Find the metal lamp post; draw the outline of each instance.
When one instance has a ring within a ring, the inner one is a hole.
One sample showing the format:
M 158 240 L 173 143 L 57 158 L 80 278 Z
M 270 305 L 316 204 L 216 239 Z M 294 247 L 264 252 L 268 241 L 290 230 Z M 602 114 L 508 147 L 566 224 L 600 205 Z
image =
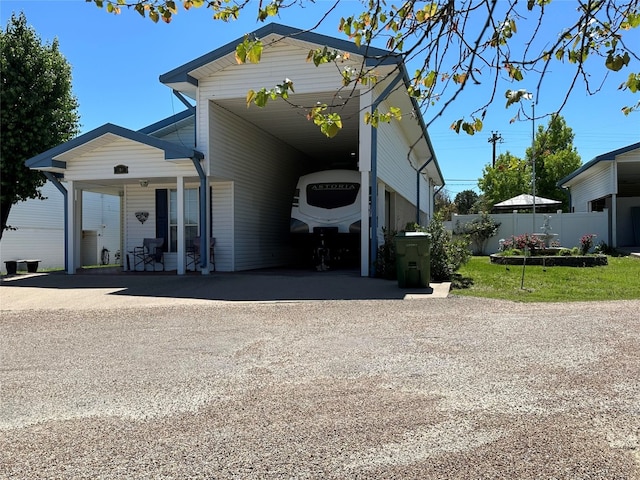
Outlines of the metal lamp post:
M 525 92 L 521 97 L 532 101 L 531 107 L 532 109 L 532 133 L 531 146 L 532 168 L 532 200 L 533 212 L 532 219 L 533 227 L 532 234 L 535 230 L 536 199 L 536 166 L 535 143 L 535 105 L 536 101 L 533 94 L 529 92 Z

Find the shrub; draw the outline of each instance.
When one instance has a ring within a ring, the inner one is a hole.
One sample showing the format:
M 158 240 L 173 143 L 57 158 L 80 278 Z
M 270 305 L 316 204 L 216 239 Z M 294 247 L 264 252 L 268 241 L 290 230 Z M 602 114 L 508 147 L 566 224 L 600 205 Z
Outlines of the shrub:
M 476 218 L 470 222 L 466 223 L 461 229 L 457 224 L 455 229 L 468 236 L 470 239 L 474 248 L 474 254 L 484 254 L 487 242 L 490 238 L 497 234 L 501 222 L 494 221 L 485 211 L 481 216 Z
M 525 233 L 525 234 L 514 236 L 501 242 L 501 251 L 507 251 L 515 249 L 522 251 L 528 248 L 532 255 L 534 255 L 536 250 L 545 248 L 544 242 L 541 238 Z
M 451 235 L 444 227 L 442 214 L 436 213 L 429 223 L 426 230 L 431 236 L 431 254 L 430 261 L 431 277 L 437 281 L 450 281 L 457 270 L 470 259 L 469 242 L 467 238 L 458 238 L 454 240 Z
M 389 279 L 396 278 L 396 255 L 394 238 L 397 232 L 394 230 L 388 230 L 383 227 L 384 240 L 384 244 L 378 247 L 377 255 L 375 265 L 377 277 Z
M 453 240 L 450 234 L 444 227 L 442 213 L 437 213 L 426 228 L 416 223 L 408 223 L 405 227 L 406 232 L 422 231 L 431 234 L 430 267 L 431 278 L 435 281 L 451 281 L 455 272 L 470 258 L 469 241 L 465 238 Z M 394 239 L 396 232 L 384 230 L 384 244 L 378 247 L 376 263 L 376 277 L 392 279 L 397 277 L 395 244 Z
M 581 237 L 580 242 L 580 251 L 581 255 L 586 255 L 592 247 L 594 242 L 595 234 L 586 234 Z
M 594 253 L 606 255 L 615 255 L 617 254 L 616 249 L 613 248 L 609 246 L 606 242 L 602 241 L 600 241 L 594 248 Z

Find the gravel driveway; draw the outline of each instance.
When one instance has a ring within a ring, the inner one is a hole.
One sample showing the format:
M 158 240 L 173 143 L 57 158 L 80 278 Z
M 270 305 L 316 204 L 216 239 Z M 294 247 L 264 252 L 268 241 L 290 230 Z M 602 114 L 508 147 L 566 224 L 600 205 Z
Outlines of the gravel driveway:
M 199 478 L 224 479 L 498 479 L 640 479 L 640 301 L 562 304 L 519 304 L 453 296 L 444 299 L 260 302 L 219 302 L 141 307 L 2 311 L 0 447 L 0 478 L 23 479 Z

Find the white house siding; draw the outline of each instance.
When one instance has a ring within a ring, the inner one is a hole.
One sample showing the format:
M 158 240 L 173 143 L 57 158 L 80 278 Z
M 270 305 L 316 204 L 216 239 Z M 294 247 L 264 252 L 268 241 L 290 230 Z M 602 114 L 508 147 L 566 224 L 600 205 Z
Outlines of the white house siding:
M 234 240 L 233 201 L 234 190 L 233 189 L 233 182 L 214 182 L 212 185 L 212 207 L 211 211 L 212 221 L 212 236 L 216 238 L 215 253 L 216 267 L 216 271 L 234 271 Z
M 132 270 L 134 268 L 133 259 L 131 253 L 135 247 L 139 247 L 143 245 L 144 238 L 156 238 L 156 226 L 155 193 L 156 189 L 176 189 L 176 183 L 163 183 L 161 184 L 151 184 L 147 187 L 141 187 L 138 185 L 129 185 L 125 187 L 125 193 L 126 203 L 124 207 L 125 214 L 126 244 L 124 253 L 129 256 L 129 265 Z M 165 270 L 171 271 L 177 269 L 177 252 L 165 252 L 164 257 Z M 149 213 L 148 219 L 143 223 L 138 220 L 134 214 L 139 211 L 145 211 Z M 198 183 L 186 183 L 184 188 L 198 188 Z M 127 266 L 126 259 L 122 263 Z
M 235 270 L 246 270 L 286 264 L 289 260 L 289 223 L 292 197 L 304 157 L 300 152 L 260 130 L 251 124 L 214 104 L 210 104 L 210 151 L 211 173 L 214 178 L 234 179 L 234 190 L 233 207 L 234 225 L 233 238 L 235 245 L 233 264 Z M 222 263 L 224 259 L 223 250 L 219 250 Z
M 42 188 L 42 194 L 48 199 L 44 200 L 32 199 L 15 204 L 12 208 L 7 223 L 18 230 L 8 230 L 4 232 L 0 246 L 0 261 L 32 258 L 41 260 L 40 268 L 55 268 L 64 267 L 64 198 L 61 192 L 48 181 Z M 4 263 L 0 263 L 3 271 L 6 271 Z
M 301 94 L 336 90 L 336 86 L 342 85 L 341 75 L 332 63 L 324 64 L 317 67 L 311 62 L 306 61 L 309 49 L 301 48 L 284 41 L 275 44 L 266 46 L 260 62 L 256 64 L 249 63 L 232 65 L 218 72 L 207 80 L 201 78 L 199 85 L 201 98 L 212 98 L 211 93 L 215 93 L 215 98 L 245 98 L 249 89 L 258 90 L 263 87 L 270 88 L 282 83 L 285 78 L 292 80 L 294 84 L 295 94 Z M 357 62 L 350 61 L 340 65 L 360 66 Z
M 377 169 L 378 177 L 396 193 L 396 211 L 392 213 L 392 223 L 391 228 L 404 228 L 407 222 L 413 222 L 416 218 L 416 168 L 407 157 L 409 150 L 408 144 L 410 143 L 401 130 L 399 123 L 394 121 L 389 124 L 382 124 L 378 127 L 377 160 Z M 420 182 L 420 212 L 428 212 L 430 190 L 428 182 L 421 175 Z M 413 162 L 422 164 L 428 159 L 417 160 L 412 156 Z
M 627 162 L 631 163 L 640 162 L 640 149 L 636 149 L 630 151 L 623 154 L 621 154 L 616 157 L 616 161 L 620 163 L 627 163 Z
M 245 98 L 249 90 L 258 90 L 262 88 L 271 88 L 288 78 L 293 81 L 295 92 L 291 94 L 294 102 L 297 94 L 334 91 L 343 83 L 341 77 L 333 64 L 324 64 L 317 67 L 306 59 L 310 48 L 302 48 L 286 41 L 282 41 L 265 47 L 261 60 L 258 64 L 226 64 L 225 70 L 217 70 L 209 77 L 199 78 L 197 101 L 199 107 L 197 111 L 198 147 L 203 152 L 212 149 L 209 145 L 210 137 L 205 133 L 209 131 L 209 117 L 204 109 L 210 99 L 226 99 Z M 357 66 L 357 61 L 343 64 Z
M 128 257 L 128 265 L 126 259 L 124 265 L 133 269 L 133 258 L 131 254 L 135 247 L 143 246 L 143 238 L 152 238 L 156 237 L 156 231 L 155 192 L 155 188 L 172 188 L 168 186 L 157 185 L 144 188 L 137 185 L 129 185 L 125 187 L 125 198 L 124 215 L 126 238 L 125 252 Z M 139 211 L 145 211 L 149 213 L 148 219 L 142 225 L 138 220 L 134 214 Z
M 181 127 L 176 130 L 163 131 L 162 135 L 152 134 L 155 137 L 179 145 L 190 148 L 195 148 L 195 122 L 192 121 L 188 124 Z
M 616 193 L 616 180 L 613 162 L 601 162 L 601 164 L 593 167 L 584 174 L 589 174 L 581 178 L 580 182 L 571 188 L 571 202 L 575 212 L 588 212 L 590 208 L 590 202 L 597 199 Z
M 75 181 L 105 179 L 116 179 L 124 181 L 131 178 L 175 177 L 179 175 L 196 176 L 195 168 L 189 159 L 182 162 L 165 161 L 163 151 L 128 139 L 120 138 L 104 146 L 98 148 L 76 158 L 72 162 L 68 162 L 64 178 Z M 124 175 L 115 175 L 113 167 L 120 164 L 129 166 L 129 173 Z

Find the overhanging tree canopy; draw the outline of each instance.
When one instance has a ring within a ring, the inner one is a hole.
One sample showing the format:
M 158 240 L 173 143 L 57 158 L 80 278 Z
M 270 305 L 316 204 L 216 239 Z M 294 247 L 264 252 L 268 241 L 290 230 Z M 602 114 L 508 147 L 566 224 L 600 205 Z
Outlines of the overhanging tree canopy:
M 0 154 L 0 218 L 1 222 L 0 235 L 8 228 L 7 222 L 11 208 L 15 203 L 32 198 L 42 198 L 39 189 L 46 181 L 41 173 L 27 168 L 24 163 L 28 159 L 70 139 L 79 132 L 78 103 L 71 90 L 71 67 L 60 52 L 57 40 L 47 44 L 43 44 L 34 29 L 28 25 L 24 14 L 12 15 L 5 30 L 0 29 L 0 68 L 2 79 L 2 93 L 0 97 L 0 125 L 1 131 Z
M 574 66 L 563 87 L 566 93 L 555 112 L 560 111 L 572 90 L 581 82 L 589 94 L 597 93 L 607 76 L 593 76 L 594 67 L 604 66 L 609 72 L 619 72 L 640 59 L 634 49 L 639 47 L 627 41 L 630 31 L 640 26 L 640 0 L 577 1 L 573 17 L 563 17 L 555 37 L 536 35 L 548 24 L 558 24 L 552 0 L 530 0 L 526 2 L 489 0 L 478 0 L 421 2 L 410 0 L 394 4 L 368 0 L 362 0 L 360 12 L 341 18 L 336 28 L 352 41 L 364 47 L 374 45 L 387 48 L 391 55 L 400 56 L 405 64 L 418 65 L 410 76 L 409 93 L 419 101 L 421 110 L 432 112 L 430 123 L 440 116 L 463 92 L 481 83 L 491 85 L 490 93 L 470 109 L 469 115 L 454 121 L 451 128 L 473 134 L 481 129 L 489 104 L 506 99 L 506 106 L 517 105 L 532 92 L 536 95 L 554 61 Z M 118 15 L 126 7 L 155 22 L 162 20 L 168 24 L 180 8 L 205 7 L 212 10 L 214 20 L 226 22 L 235 20 L 246 9 L 257 5 L 256 17 L 261 21 L 277 15 L 285 8 L 303 7 L 304 0 L 258 2 L 223 0 L 218 1 L 204 0 L 85 0 Z M 315 106 L 309 109 L 309 117 L 328 135 L 335 135 L 340 128 L 339 104 Z M 263 106 L 272 98 L 287 98 L 295 86 L 283 71 L 283 83 L 248 94 L 248 101 Z M 366 67 L 364 63 L 361 69 L 342 69 L 345 92 L 355 85 L 370 85 L 378 81 L 375 67 Z M 236 50 L 238 62 L 258 62 L 262 51 L 261 39 L 248 37 Z M 329 49 L 310 51 L 308 60 L 317 64 L 333 62 L 340 68 L 341 52 Z M 391 108 L 386 111 L 375 111 L 365 120 L 373 124 L 394 120 L 413 113 Z M 640 89 L 640 72 L 619 75 L 619 87 L 635 93 Z M 640 102 L 620 107 L 627 114 L 640 107 Z M 525 80 L 536 87 L 530 92 L 516 86 Z M 336 8 L 341 2 L 337 0 L 327 6 L 327 13 Z M 513 118 L 527 117 L 525 110 L 520 108 Z M 349 95 L 342 95 L 340 101 L 349 101 Z

